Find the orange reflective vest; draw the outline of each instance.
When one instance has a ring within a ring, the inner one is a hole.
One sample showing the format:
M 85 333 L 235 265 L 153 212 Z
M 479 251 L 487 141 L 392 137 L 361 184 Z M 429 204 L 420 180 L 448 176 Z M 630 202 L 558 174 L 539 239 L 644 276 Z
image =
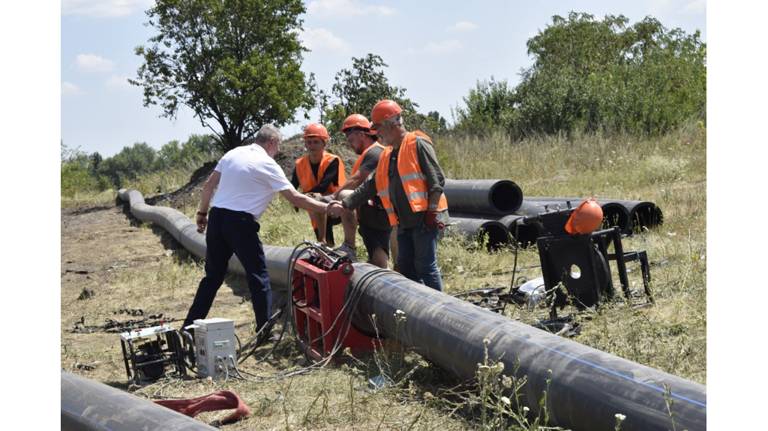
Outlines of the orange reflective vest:
M 340 186 L 346 182 L 345 168 L 342 159 L 337 156 L 324 151 L 318 170 L 318 174 L 316 178 L 313 173 L 308 155 L 302 157 L 296 160 L 296 172 L 302 191 L 307 192 L 316 186 L 323 177 L 328 166 L 333 160 L 338 159 L 339 161 L 337 185 L 331 184 L 325 193 L 329 194 L 335 192 Z
M 351 175 L 353 175 L 358 171 L 360 166 L 368 151 L 375 147 L 380 148 L 384 151 L 385 147 L 377 142 L 375 142 L 367 148 L 363 152 L 358 158 L 353 166 L 351 173 Z
M 401 144 L 397 160 L 397 171 L 400 178 L 411 208 L 412 212 L 422 212 L 428 210 L 428 191 L 426 178 L 422 171 L 418 161 L 417 148 L 417 137 L 427 140 L 431 144 L 431 139 L 421 131 L 407 133 Z M 391 227 L 399 224 L 389 192 L 389 162 L 393 148 L 388 146 L 383 150 L 376 169 L 375 178 L 377 193 L 387 213 Z M 437 211 L 446 211 L 448 207 L 445 195 L 441 194 L 438 203 Z
M 318 170 L 318 174 L 316 178 L 313 173 L 308 154 L 296 160 L 296 174 L 298 178 L 300 187 L 302 191 L 307 192 L 316 186 L 323 177 L 328 166 L 334 159 L 339 159 L 337 184 L 331 184 L 326 191 L 326 194 L 333 193 L 342 185 L 346 182 L 346 177 L 344 164 L 342 158 L 324 151 Z M 318 228 L 316 221 L 311 219 L 313 230 Z

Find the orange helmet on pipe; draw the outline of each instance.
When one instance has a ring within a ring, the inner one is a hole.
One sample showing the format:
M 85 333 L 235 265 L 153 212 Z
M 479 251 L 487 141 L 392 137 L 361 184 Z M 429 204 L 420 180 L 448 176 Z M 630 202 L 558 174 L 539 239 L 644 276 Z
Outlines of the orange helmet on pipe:
M 360 114 L 350 114 L 344 121 L 341 130 L 343 132 L 348 129 L 355 127 L 370 130 L 371 128 L 371 124 L 366 117 Z
M 316 137 L 321 138 L 324 142 L 328 141 L 330 137 L 328 132 L 326 128 L 322 124 L 316 123 L 311 123 L 304 128 L 303 139 L 311 138 L 312 137 Z
M 571 235 L 582 234 L 589 234 L 601 226 L 603 219 L 603 212 L 601 207 L 597 201 L 593 198 L 589 198 L 581 203 L 571 214 L 565 225 L 565 231 Z
M 384 99 L 376 103 L 372 110 L 371 115 L 371 119 L 374 124 L 379 124 L 384 121 L 395 116 L 400 114 L 402 111 L 401 107 L 394 101 L 388 99 Z

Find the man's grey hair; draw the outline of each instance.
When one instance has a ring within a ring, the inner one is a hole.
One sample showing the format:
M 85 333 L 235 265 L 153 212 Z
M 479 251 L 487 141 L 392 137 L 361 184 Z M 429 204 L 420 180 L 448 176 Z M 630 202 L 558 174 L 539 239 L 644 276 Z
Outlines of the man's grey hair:
M 282 140 L 282 135 L 278 128 L 271 124 L 264 124 L 259 130 L 253 139 L 252 138 L 253 143 L 262 144 L 267 144 L 270 140 L 275 139 L 279 142 Z
M 403 125 L 402 120 L 402 116 L 399 114 L 382 121 L 386 124 L 392 125 L 395 126 L 401 126 Z

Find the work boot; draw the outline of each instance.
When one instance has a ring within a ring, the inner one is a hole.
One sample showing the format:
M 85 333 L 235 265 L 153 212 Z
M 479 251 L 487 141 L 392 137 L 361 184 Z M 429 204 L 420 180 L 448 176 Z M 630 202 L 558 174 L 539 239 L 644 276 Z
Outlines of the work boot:
M 333 250 L 336 252 L 346 255 L 353 263 L 357 261 L 356 251 L 356 247 L 351 246 L 345 242 L 339 247 Z

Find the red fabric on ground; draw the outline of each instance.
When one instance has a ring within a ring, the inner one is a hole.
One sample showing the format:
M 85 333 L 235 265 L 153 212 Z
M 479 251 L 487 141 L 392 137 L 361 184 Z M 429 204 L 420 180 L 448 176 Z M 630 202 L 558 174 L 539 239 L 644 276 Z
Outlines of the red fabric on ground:
M 191 399 L 173 400 L 156 400 L 153 402 L 168 408 L 191 417 L 194 417 L 202 412 L 222 410 L 235 408 L 235 411 L 221 421 L 223 424 L 234 422 L 244 417 L 250 416 L 251 412 L 249 408 L 238 395 L 231 391 L 223 390 L 211 394 Z

